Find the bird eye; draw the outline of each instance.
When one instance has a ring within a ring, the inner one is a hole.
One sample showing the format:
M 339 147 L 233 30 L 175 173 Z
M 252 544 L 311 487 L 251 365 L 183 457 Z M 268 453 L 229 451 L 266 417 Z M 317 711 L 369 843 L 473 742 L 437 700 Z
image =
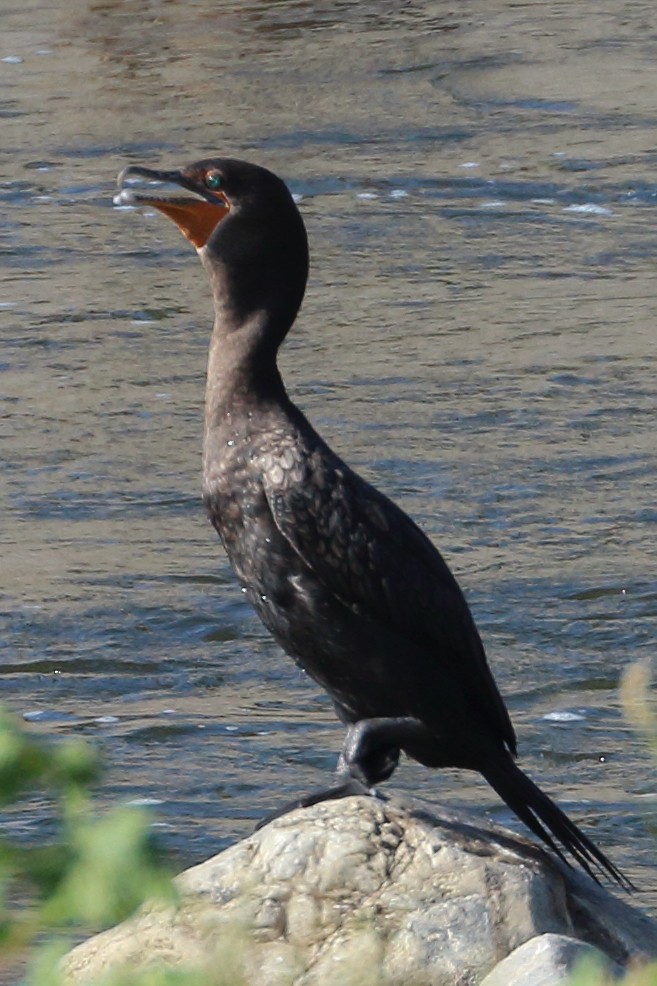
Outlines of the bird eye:
M 223 180 L 221 175 L 217 172 L 209 172 L 205 177 L 205 183 L 207 187 L 213 190 L 216 190 L 220 188 Z

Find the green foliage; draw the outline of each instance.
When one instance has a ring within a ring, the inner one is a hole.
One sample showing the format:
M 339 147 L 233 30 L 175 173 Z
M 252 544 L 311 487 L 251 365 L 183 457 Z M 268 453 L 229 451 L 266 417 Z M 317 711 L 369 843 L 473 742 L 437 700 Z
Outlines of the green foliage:
M 148 818 L 144 812 L 125 808 L 112 811 L 106 817 L 95 818 L 86 812 L 80 814 L 69 828 L 70 840 L 63 853 L 65 864 L 57 875 L 58 879 L 43 907 L 43 915 L 48 926 L 75 923 L 97 926 L 108 925 L 127 917 L 146 899 L 170 895 L 170 882 L 154 858 L 148 832 Z
M 595 963 L 586 962 L 575 972 L 568 982 L 568 986 L 657 986 L 657 963 L 653 963 L 631 970 L 622 980 L 618 980 L 600 970 L 599 966 Z
M 65 803 L 88 788 L 98 776 L 98 760 L 87 744 L 73 740 L 51 750 L 44 745 L 28 738 L 20 729 L 15 719 L 0 708 L 0 807 L 13 802 L 23 794 L 35 789 L 44 788 L 58 795 Z
M 0 967 L 23 962 L 31 943 L 58 929 L 96 930 L 125 919 L 146 899 L 174 900 L 173 885 L 155 850 L 149 831 L 149 819 L 145 812 L 121 807 L 99 817 L 93 810 L 89 788 L 99 775 L 99 760 L 89 745 L 76 739 L 50 745 L 29 736 L 14 718 L 0 709 L 0 806 L 5 807 L 36 791 L 54 801 L 59 822 L 57 836 L 49 845 L 23 845 L 0 836 Z M 57 939 L 35 951 L 28 983 L 41 986 L 57 983 L 56 967 L 58 957 L 69 944 Z M 20 906 L 9 903 L 19 898 Z

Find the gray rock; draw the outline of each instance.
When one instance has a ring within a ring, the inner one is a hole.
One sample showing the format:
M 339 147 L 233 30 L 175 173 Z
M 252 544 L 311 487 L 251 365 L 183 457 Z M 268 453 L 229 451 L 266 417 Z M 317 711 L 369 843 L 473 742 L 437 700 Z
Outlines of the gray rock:
M 480 986 L 566 986 L 570 975 L 580 962 L 585 961 L 595 965 L 601 970 L 616 977 L 622 975 L 622 968 L 608 959 L 598 948 L 567 936 L 548 933 L 531 939 L 520 946 L 504 959 L 481 981 Z
M 424 809 L 365 797 L 325 803 L 286 815 L 217 856 L 181 874 L 176 881 L 182 898 L 177 909 L 147 906 L 129 921 L 76 947 L 64 962 L 70 984 L 94 984 L 103 972 L 127 965 L 136 968 L 163 963 L 180 967 L 233 967 L 232 981 L 262 986 L 369 986 L 398 983 L 407 986 L 462 986 L 477 982 L 526 942 L 551 934 L 580 940 L 598 948 L 611 960 L 624 964 L 631 956 L 657 956 L 657 924 L 585 877 L 557 863 L 538 847 L 508 832 L 484 828 L 458 817 L 434 814 Z

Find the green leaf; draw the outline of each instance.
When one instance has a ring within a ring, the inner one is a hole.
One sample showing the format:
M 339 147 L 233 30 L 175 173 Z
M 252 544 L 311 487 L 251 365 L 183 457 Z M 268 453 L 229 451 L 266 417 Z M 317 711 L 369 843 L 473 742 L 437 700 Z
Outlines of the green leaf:
M 148 826 L 148 815 L 140 810 L 122 807 L 100 818 L 82 817 L 69 833 L 70 862 L 57 889 L 44 907 L 43 916 L 48 923 L 58 925 L 76 922 L 97 927 L 115 923 L 127 917 L 146 899 L 157 898 L 172 901 L 175 896 L 170 875 L 164 871 L 153 845 Z

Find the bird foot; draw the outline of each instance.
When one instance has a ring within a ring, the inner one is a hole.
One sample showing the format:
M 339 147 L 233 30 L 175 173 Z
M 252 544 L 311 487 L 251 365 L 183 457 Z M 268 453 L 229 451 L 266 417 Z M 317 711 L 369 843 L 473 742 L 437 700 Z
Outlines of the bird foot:
M 328 789 L 320 789 L 287 803 L 266 816 L 256 824 L 254 831 L 258 831 L 272 821 L 298 808 L 306 808 L 325 801 L 334 800 L 356 795 L 363 795 L 372 796 L 384 800 L 384 796 L 374 788 L 369 788 L 356 778 L 350 777 L 344 782 Z

